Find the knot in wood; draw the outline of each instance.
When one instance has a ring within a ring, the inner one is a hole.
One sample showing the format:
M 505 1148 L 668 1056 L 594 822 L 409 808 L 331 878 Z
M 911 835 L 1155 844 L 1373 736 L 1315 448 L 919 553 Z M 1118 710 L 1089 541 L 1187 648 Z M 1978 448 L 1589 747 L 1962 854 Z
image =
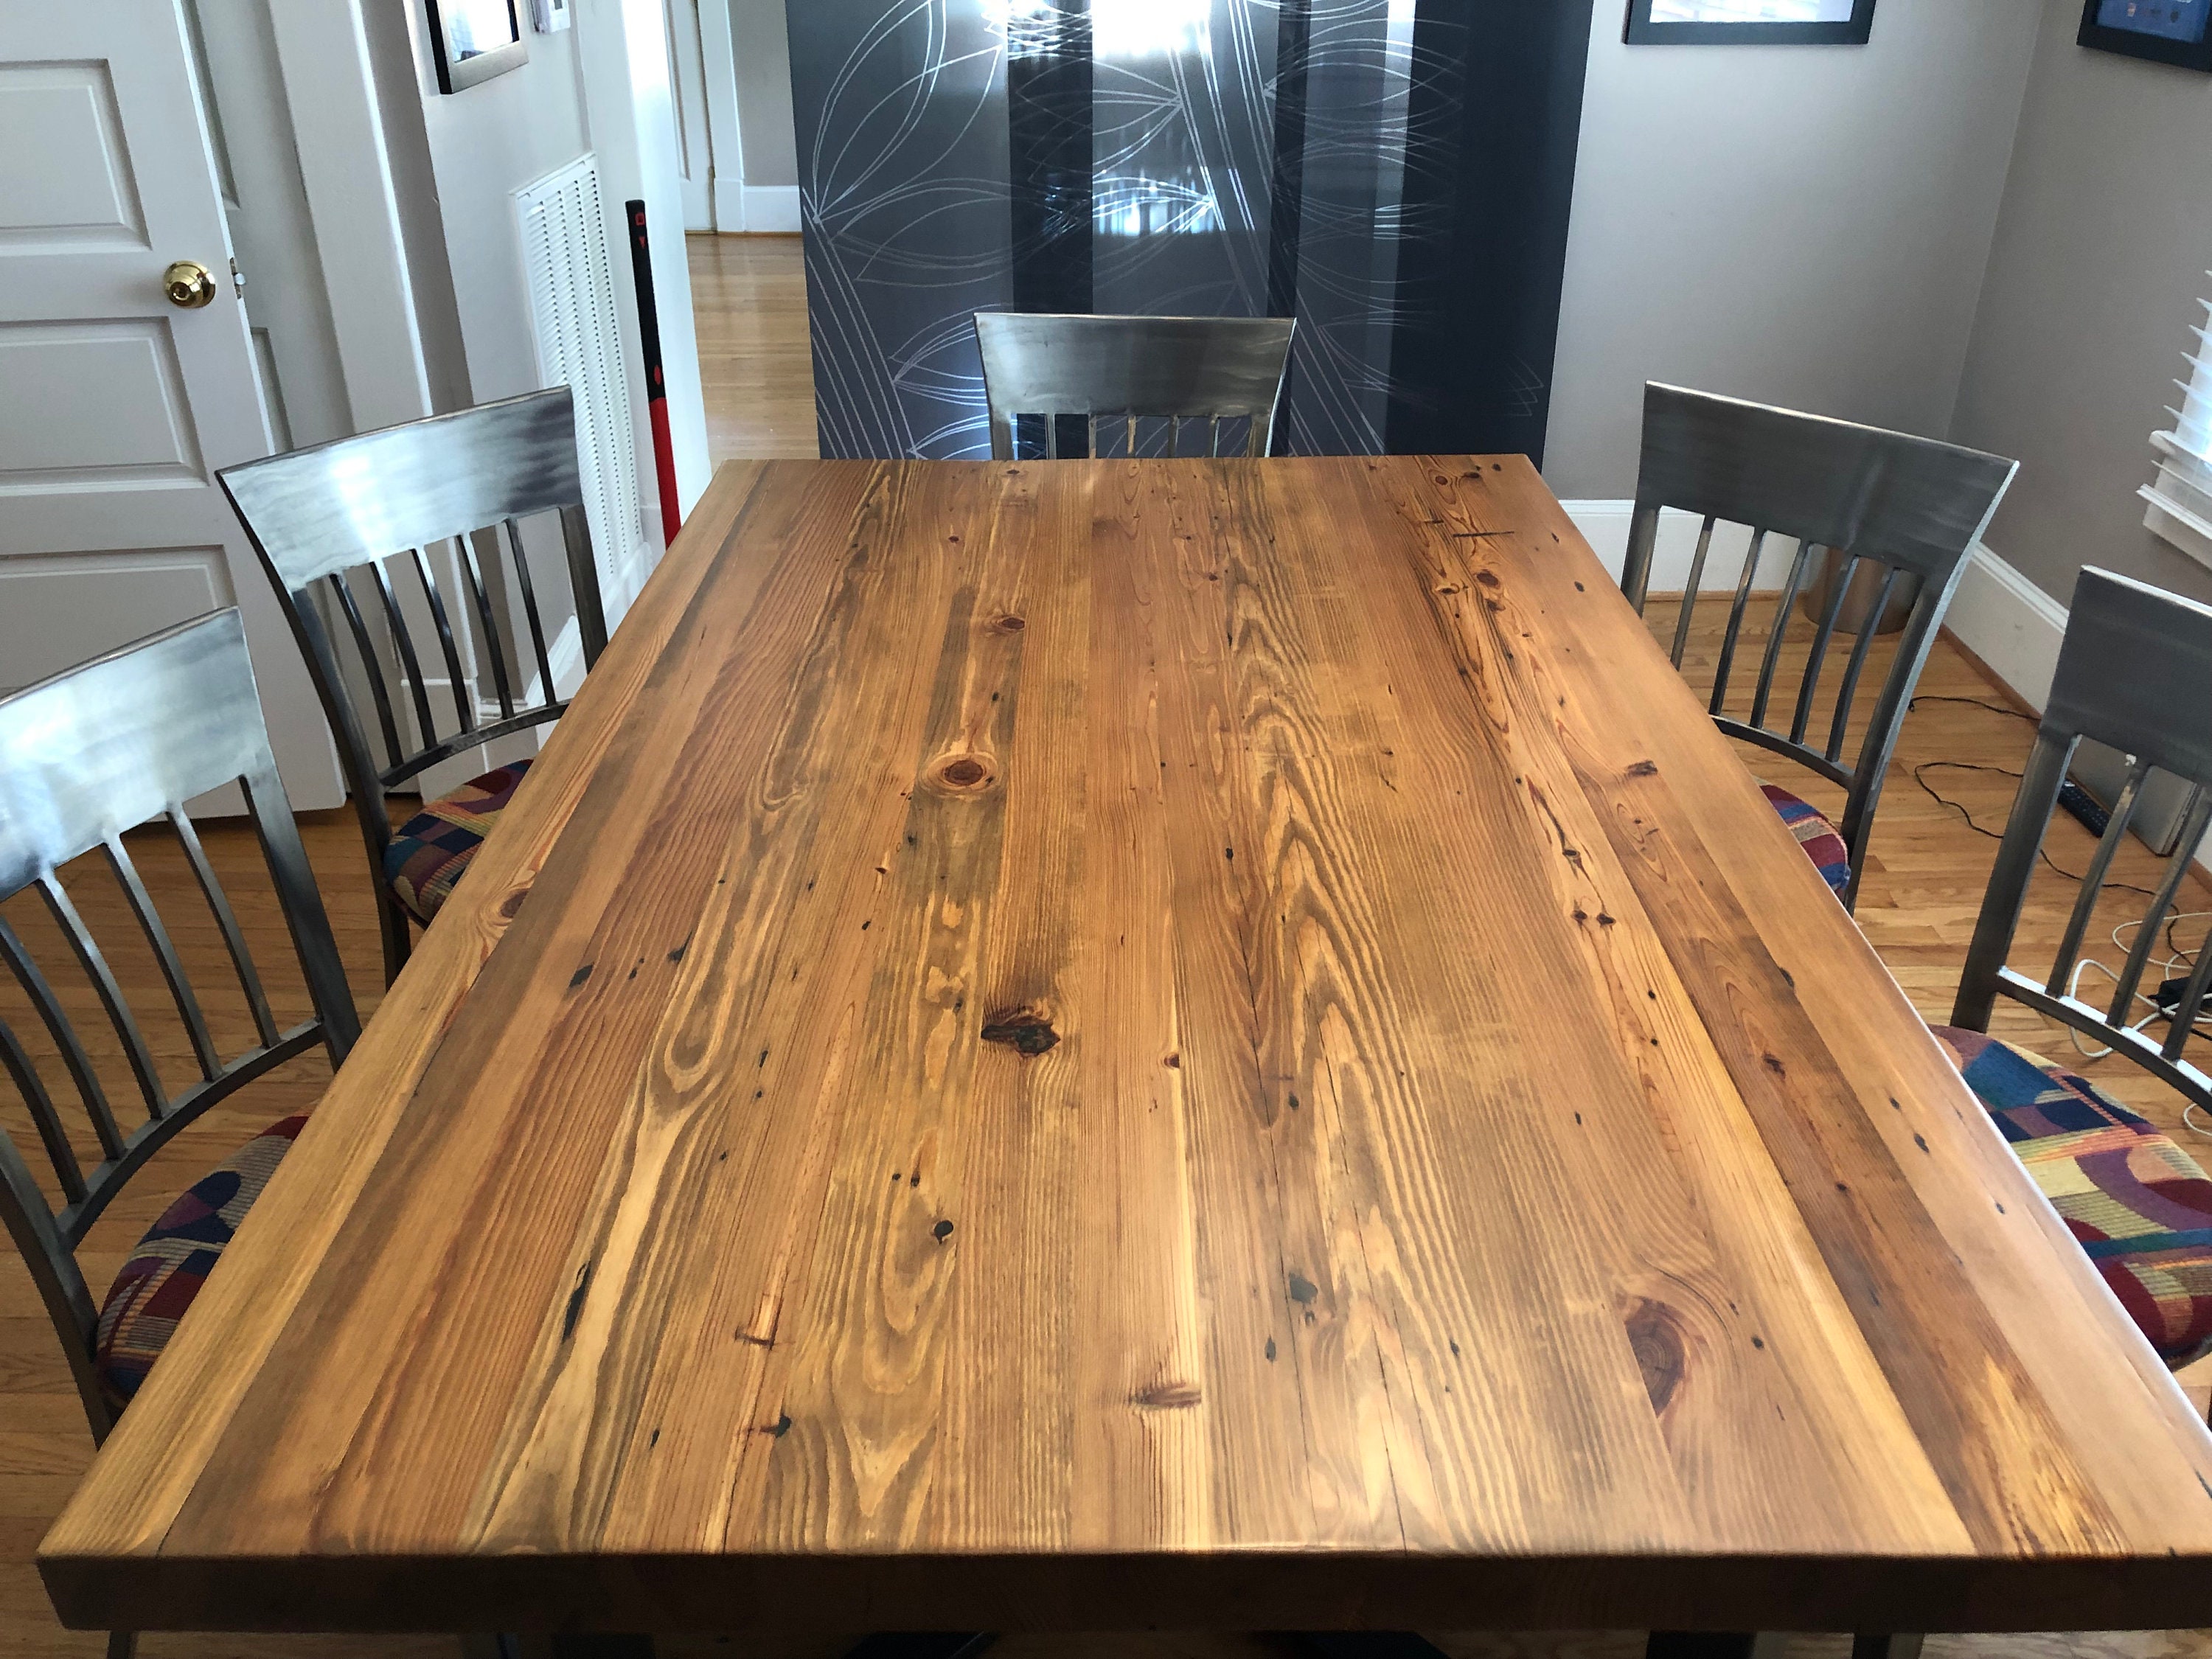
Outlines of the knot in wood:
M 1131 1403 L 1140 1410 L 1172 1410 L 1194 1408 L 1202 1403 L 1202 1391 L 1198 1384 L 1183 1380 L 1158 1380 L 1138 1389 L 1131 1397 Z
M 1031 1008 L 1023 1007 L 995 1012 L 988 1018 L 980 1033 L 983 1041 L 1012 1048 L 1025 1056 L 1036 1056 L 1048 1051 L 1060 1041 L 1047 1014 Z
M 1026 627 L 1025 618 L 1018 615 L 1009 613 L 1001 613 L 994 618 L 992 626 L 998 631 L 1004 633 L 1018 633 Z
M 1677 1310 L 1663 1302 L 1638 1297 L 1624 1309 L 1624 1326 L 1653 1411 L 1663 1413 L 1679 1388 L 1686 1369 L 1687 1349 Z
M 971 752 L 962 752 L 939 757 L 925 771 L 925 782 L 939 793 L 957 795 L 974 795 L 988 789 L 998 781 L 994 767 L 988 757 Z

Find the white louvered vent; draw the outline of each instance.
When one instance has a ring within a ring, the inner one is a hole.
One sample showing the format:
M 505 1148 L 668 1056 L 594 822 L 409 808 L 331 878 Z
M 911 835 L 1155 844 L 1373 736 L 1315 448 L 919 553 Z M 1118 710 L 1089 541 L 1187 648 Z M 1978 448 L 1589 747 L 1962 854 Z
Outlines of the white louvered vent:
M 617 295 L 595 158 L 587 154 L 514 192 L 542 384 L 570 386 L 575 399 L 583 489 L 610 625 L 626 607 L 642 574 L 643 537 L 630 390 L 623 361 Z

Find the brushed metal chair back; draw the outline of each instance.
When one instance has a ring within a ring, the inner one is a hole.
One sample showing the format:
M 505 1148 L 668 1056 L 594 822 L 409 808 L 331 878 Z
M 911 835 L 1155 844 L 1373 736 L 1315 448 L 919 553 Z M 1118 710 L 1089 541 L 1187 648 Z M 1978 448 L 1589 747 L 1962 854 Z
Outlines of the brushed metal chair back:
M 1651 382 L 1645 386 L 1642 459 L 1621 588 L 1640 613 L 1644 609 L 1662 508 L 1681 509 L 1704 517 L 1672 640 L 1671 659 L 1680 670 L 1717 521 L 1748 526 L 1749 545 L 1734 590 L 1708 709 L 1722 730 L 1784 756 L 1846 789 L 1847 805 L 1838 829 L 1850 855 L 1846 908 L 1856 901 L 1868 838 L 1898 732 L 1967 558 L 2017 470 L 2017 463 L 1943 442 Z M 1759 556 L 1770 534 L 1798 542 L 1753 684 L 1747 720 L 1724 712 Z M 1815 619 L 1808 657 L 1784 730 L 1767 726 L 1790 619 L 1826 550 L 1832 550 L 1843 566 Z M 1844 757 L 1850 721 L 1879 618 L 1911 592 L 1911 611 L 1856 757 Z M 1868 570 L 1881 573 L 1869 617 L 1855 631 L 1825 735 L 1812 728 L 1818 688 L 1848 598 L 1866 588 Z
M 2082 569 L 2077 580 L 2050 698 L 2006 828 L 1968 952 L 1950 1023 L 1985 1033 L 1998 995 L 2012 998 L 2114 1048 L 2196 1103 L 2212 1109 L 2212 1078 L 2182 1057 L 2197 1011 L 2212 983 L 2212 948 L 2201 949 L 2166 1037 L 2154 1043 L 2130 1019 L 2153 950 L 2174 908 L 2193 854 L 2212 822 L 2212 608 L 2094 567 Z M 2057 795 L 2077 744 L 2086 737 L 2108 744 L 2129 757 L 2129 769 L 2103 835 L 2084 873 L 2051 974 L 2040 982 L 2005 965 Z M 2156 886 L 2107 1005 L 2101 1010 L 2070 994 L 2069 986 L 2088 926 L 2147 779 L 2155 769 L 2191 787 L 2181 837 Z
M 392 836 L 386 793 L 453 756 L 560 717 L 568 703 L 557 692 L 543 620 L 518 521 L 550 510 L 559 514 L 584 665 L 588 672 L 606 643 L 606 628 L 578 459 L 572 394 L 562 386 L 246 463 L 218 474 L 283 605 L 336 735 L 377 890 L 387 978 L 395 978 L 410 950 L 410 919 L 382 876 Z M 442 592 L 428 550 L 450 541 L 464 592 Z M 349 689 L 349 653 L 355 684 L 367 684 L 381 748 L 380 764 Z M 343 650 L 313 598 L 319 587 L 343 623 Z M 481 708 L 470 687 L 488 677 L 498 713 Z M 447 690 L 434 696 L 433 676 L 442 666 Z M 422 617 L 437 654 L 416 635 Z M 381 615 L 380 641 L 363 611 Z M 394 709 L 394 690 L 407 699 L 404 714 Z M 449 701 L 453 719 L 441 725 L 441 705 Z
M 144 1121 L 127 1129 L 50 974 L 0 915 L 0 953 L 44 1031 L 45 1071 L 23 1038 L 0 1018 L 0 1066 L 22 1098 L 62 1200 L 57 1208 L 10 1133 L 0 1133 L 0 1212 L 52 1318 L 97 1440 L 113 1426 L 94 1374 L 97 1303 L 74 1256 L 76 1248 L 121 1188 L 179 1131 L 246 1084 L 319 1043 L 337 1066 L 359 1036 L 358 1019 L 334 940 L 269 746 L 239 611 L 230 608 L 177 626 L 0 700 L 0 900 L 36 888 L 74 963 L 70 975 L 88 982 L 137 1092 Z M 234 781 L 242 786 L 315 1012 L 312 1018 L 280 1030 L 232 908 L 185 810 L 187 799 Z M 197 879 L 256 1027 L 258 1042 L 237 1055 L 222 1056 L 173 938 L 129 854 L 124 834 L 158 818 L 168 822 Z M 101 947 L 58 873 L 64 864 L 99 848 L 162 976 L 191 1052 L 197 1079 L 175 1093 L 164 1084 L 146 1035 Z M 75 1133 L 48 1082 L 52 1073 L 82 1117 Z M 88 1131 L 100 1158 L 88 1171 L 76 1150 Z
M 1121 454 L 1137 453 L 1139 419 L 1166 416 L 1166 454 L 1178 454 L 1183 419 L 1206 421 L 1206 447 L 1191 453 L 1220 456 L 1224 422 L 1244 422 L 1243 454 L 1258 457 L 1269 452 L 1295 325 L 1293 319 L 1158 317 L 978 312 L 974 319 L 981 355 L 994 459 L 1014 459 L 1019 416 L 1042 416 L 1046 459 L 1063 458 L 1073 417 L 1081 417 L 1081 456 L 1104 453 L 1114 425 L 1122 428 Z

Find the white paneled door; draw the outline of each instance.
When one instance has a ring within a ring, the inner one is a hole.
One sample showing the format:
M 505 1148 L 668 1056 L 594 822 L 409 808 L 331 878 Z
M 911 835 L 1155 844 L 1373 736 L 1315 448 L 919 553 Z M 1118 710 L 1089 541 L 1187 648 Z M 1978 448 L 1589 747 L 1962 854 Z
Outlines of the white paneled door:
M 276 757 L 296 807 L 337 805 L 343 787 L 320 709 L 270 588 L 213 477 L 218 468 L 269 453 L 272 446 L 246 316 L 234 284 L 228 239 L 185 28 L 176 0 L 74 0 L 73 4 L 0 4 L 0 690 L 16 688 L 175 621 L 233 602 L 243 610 Z M 173 304 L 164 276 L 176 262 L 194 262 L 209 274 L 204 304 Z

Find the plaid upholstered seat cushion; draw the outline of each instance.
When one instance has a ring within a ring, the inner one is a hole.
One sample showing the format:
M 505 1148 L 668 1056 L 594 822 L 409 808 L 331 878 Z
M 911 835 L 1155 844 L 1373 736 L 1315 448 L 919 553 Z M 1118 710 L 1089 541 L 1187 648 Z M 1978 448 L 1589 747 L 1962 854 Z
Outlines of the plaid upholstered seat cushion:
M 1826 883 L 1840 896 L 1849 885 L 1850 869 L 1848 848 L 1832 823 L 1814 806 L 1781 787 L 1761 783 L 1762 793 L 1791 832 Z
M 116 1411 L 127 1405 L 164 1349 L 248 1208 L 256 1200 L 307 1119 L 301 1114 L 271 1125 L 181 1194 L 143 1237 L 109 1290 L 98 1321 L 95 1362 L 102 1392 Z
M 2079 1076 L 1999 1040 L 1958 1028 L 1938 1027 L 1935 1033 L 1951 1052 L 1970 1087 L 2130 1314 L 2167 1364 L 2178 1369 L 2212 1351 L 2212 1179 L 2180 1146 Z
M 385 854 L 384 873 L 398 900 L 418 921 L 428 926 L 489 835 L 531 764 L 526 760 L 499 768 L 470 781 L 447 796 L 430 800 L 398 831 Z

